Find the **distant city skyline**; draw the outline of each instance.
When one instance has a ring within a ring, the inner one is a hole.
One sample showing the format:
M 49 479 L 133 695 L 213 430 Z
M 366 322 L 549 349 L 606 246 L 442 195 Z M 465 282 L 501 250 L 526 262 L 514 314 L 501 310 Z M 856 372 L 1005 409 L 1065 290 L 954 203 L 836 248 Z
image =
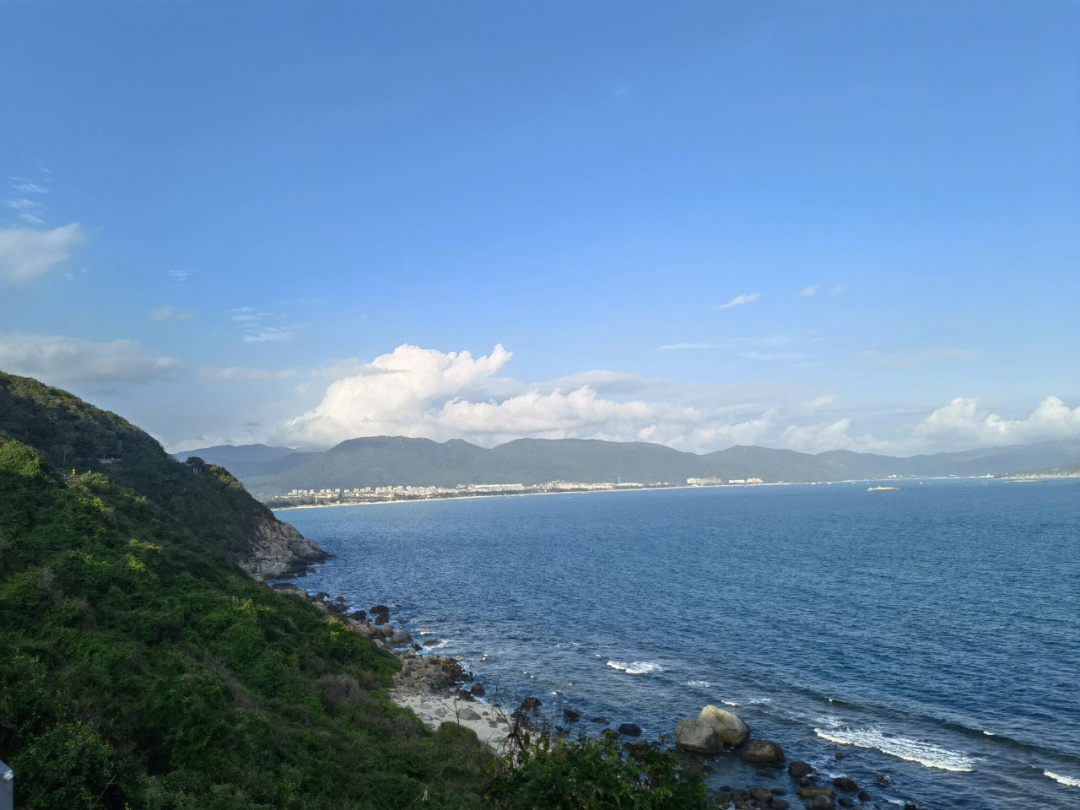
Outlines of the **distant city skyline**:
M 746 443 L 812 452 L 845 449 L 901 455 L 1080 436 L 1080 69 L 1080 6 L 1073 2 L 867 5 L 681 3 L 662 7 L 402 3 L 391 5 L 108 3 L 0 5 L 0 278 L 0 369 L 64 387 L 147 428 L 173 452 L 226 442 L 325 447 L 344 439 L 381 434 L 463 439 L 486 446 L 524 436 L 652 441 L 700 453 Z

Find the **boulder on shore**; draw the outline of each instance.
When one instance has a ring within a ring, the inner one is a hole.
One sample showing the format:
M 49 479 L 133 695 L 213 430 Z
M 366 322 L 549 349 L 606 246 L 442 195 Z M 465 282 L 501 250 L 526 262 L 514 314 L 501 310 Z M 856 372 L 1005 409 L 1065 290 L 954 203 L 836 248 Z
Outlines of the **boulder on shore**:
M 699 720 L 708 724 L 718 733 L 725 744 L 732 746 L 739 746 L 745 742 L 749 734 L 749 730 L 745 723 L 735 714 L 711 705 L 706 705 L 701 711 Z
M 754 764 L 780 765 L 784 762 L 785 758 L 782 748 L 777 743 L 765 740 L 750 739 L 746 741 L 741 754 L 741 759 L 746 762 Z
M 678 747 L 685 751 L 709 755 L 719 753 L 723 748 L 724 742 L 718 731 L 708 723 L 699 718 L 683 718 L 677 721 L 674 737 Z

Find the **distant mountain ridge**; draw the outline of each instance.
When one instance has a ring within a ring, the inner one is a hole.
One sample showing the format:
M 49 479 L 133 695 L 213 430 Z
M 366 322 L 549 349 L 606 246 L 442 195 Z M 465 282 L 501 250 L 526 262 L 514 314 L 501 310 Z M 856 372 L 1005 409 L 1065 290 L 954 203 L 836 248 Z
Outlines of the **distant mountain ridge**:
M 282 494 L 290 490 L 390 486 L 456 486 L 460 484 L 503 483 L 541 484 L 558 480 L 586 483 L 614 482 L 681 483 L 694 476 L 730 479 L 760 478 L 766 482 L 798 482 L 876 479 L 892 476 L 909 477 L 1002 475 L 1024 470 L 1052 468 L 1080 462 L 1080 439 L 904 457 L 896 457 L 840 450 L 815 454 L 753 446 L 737 446 L 706 454 L 696 454 L 653 443 L 571 439 L 519 439 L 487 449 L 459 439 L 442 442 L 419 438 L 381 436 L 350 439 L 323 452 L 301 451 L 263 445 L 217 446 L 176 455 L 181 458 L 194 455 L 230 470 L 252 492 L 260 497 Z

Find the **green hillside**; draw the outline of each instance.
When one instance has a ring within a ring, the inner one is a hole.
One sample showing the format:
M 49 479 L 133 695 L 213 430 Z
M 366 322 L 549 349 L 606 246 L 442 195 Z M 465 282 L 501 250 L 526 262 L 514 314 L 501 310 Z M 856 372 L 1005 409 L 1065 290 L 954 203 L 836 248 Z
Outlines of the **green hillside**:
M 119 419 L 31 381 L 6 377 L 8 396 L 0 401 L 0 703 L 0 756 L 14 767 L 20 808 L 291 808 L 406 807 L 425 795 L 427 807 L 463 807 L 476 803 L 489 756 L 470 735 L 451 725 L 432 735 L 390 702 L 385 693 L 397 661 L 303 601 L 272 592 L 230 562 L 242 551 L 244 526 L 263 510 L 230 477 L 219 471 L 199 476 L 164 455 L 151 438 Z M 61 455 L 60 444 L 69 444 L 68 463 L 86 467 L 108 447 L 124 459 L 102 471 L 56 471 L 45 457 Z M 23 407 L 11 409 L 13 381 Z
M 285 530 L 222 469 L 190 467 L 168 457 L 153 439 L 118 417 L 32 380 L 0 374 L 0 757 L 16 771 L 16 806 L 27 810 L 277 808 L 350 810 L 354 808 L 571 807 L 671 808 L 704 807 L 704 789 L 668 756 L 649 751 L 644 762 L 627 761 L 612 742 L 546 747 L 514 769 L 499 763 L 472 733 L 448 722 L 434 734 L 389 700 L 388 689 L 398 660 L 303 600 L 267 589 L 240 566 L 259 549 L 247 533 Z

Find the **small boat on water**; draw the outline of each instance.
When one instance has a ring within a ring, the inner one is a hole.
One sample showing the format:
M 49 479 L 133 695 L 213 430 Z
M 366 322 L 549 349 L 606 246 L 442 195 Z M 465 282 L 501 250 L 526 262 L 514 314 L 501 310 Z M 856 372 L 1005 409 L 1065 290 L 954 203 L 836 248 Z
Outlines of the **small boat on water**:
M 891 486 L 877 486 L 875 487 L 869 487 L 867 491 L 870 492 L 893 491 L 898 491 L 901 489 L 899 487 Z

